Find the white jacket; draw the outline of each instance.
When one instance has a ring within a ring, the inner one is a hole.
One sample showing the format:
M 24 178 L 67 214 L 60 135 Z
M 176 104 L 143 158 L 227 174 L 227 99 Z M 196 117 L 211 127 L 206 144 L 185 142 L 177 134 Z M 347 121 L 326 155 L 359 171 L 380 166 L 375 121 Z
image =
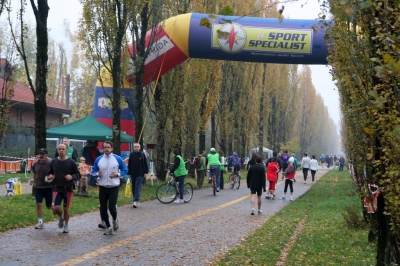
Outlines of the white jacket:
M 319 171 L 318 170 L 318 161 L 315 159 L 311 159 L 310 163 L 309 161 L 310 169 L 311 170 Z
M 303 156 L 302 161 L 301 167 L 304 168 L 310 168 L 310 157 L 306 156 L 308 157 L 304 157 Z
M 108 187 L 108 188 L 115 187 L 120 185 L 120 178 L 127 174 L 128 169 L 121 157 L 111 153 L 111 154 L 107 155 L 105 154 L 98 157 L 95 161 L 92 168 L 92 175 L 97 175 L 100 169 L 102 172 L 99 181 L 99 186 Z M 110 178 L 110 174 L 113 172 L 118 173 L 119 178 Z

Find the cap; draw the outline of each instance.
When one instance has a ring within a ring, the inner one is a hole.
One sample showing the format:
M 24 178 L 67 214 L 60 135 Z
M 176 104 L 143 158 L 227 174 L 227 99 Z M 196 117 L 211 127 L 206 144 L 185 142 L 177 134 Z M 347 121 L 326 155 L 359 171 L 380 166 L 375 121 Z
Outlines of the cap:
M 216 151 L 215 148 L 211 148 L 210 150 L 211 152 L 215 152 Z
M 238 155 L 237 152 L 233 152 L 233 155 L 236 156 Z
M 43 148 L 40 148 L 38 151 L 38 153 L 41 153 L 48 154 L 48 153 L 47 149 Z

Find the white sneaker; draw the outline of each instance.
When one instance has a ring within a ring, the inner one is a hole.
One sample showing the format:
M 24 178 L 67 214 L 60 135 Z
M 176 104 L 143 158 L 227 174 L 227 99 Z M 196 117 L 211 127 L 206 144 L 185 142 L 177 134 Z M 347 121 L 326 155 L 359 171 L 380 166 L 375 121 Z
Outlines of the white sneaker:
M 217 188 L 216 191 L 219 192 L 220 190 L 220 188 Z
M 69 231 L 68 224 L 64 224 L 63 231 L 63 233 L 69 233 Z
M 137 202 L 134 202 L 133 204 L 133 208 L 137 208 L 137 204 L 138 206 Z
M 35 229 L 43 229 L 43 224 L 44 223 L 40 222 L 39 223 L 35 225 Z
M 262 210 L 258 210 L 258 215 L 261 215 L 263 213 Z
M 179 204 L 183 204 L 184 202 L 184 200 L 182 199 L 176 199 L 178 200 L 174 201 L 174 203 Z
M 266 195 L 265 196 L 266 199 L 270 199 L 272 197 L 268 194 Z
M 104 235 L 112 235 L 112 229 L 113 228 L 109 227 L 105 230 Z
M 304 181 L 304 185 L 305 184 L 308 182 Z
M 254 215 L 255 211 L 254 207 L 251 211 L 251 215 Z
M 285 195 L 283 195 L 283 196 L 278 199 L 280 200 L 285 200 Z
M 98 224 L 98 228 L 105 229 L 107 228 L 106 224 L 103 220 L 102 222 Z
M 62 215 L 59 219 L 58 226 L 60 229 L 64 227 L 64 216 Z
M 293 201 L 294 200 L 292 196 L 290 197 L 290 201 Z
M 116 231 L 119 227 L 118 223 L 118 219 L 114 221 L 113 222 L 113 230 Z

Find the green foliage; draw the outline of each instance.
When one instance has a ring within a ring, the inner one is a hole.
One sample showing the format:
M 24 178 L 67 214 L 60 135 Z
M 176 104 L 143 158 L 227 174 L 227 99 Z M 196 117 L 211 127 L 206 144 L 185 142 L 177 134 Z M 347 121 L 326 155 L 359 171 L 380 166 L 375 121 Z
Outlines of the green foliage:
M 220 10 L 219 15 L 233 16 L 234 15 L 234 11 L 232 7 L 230 6 L 226 6 Z

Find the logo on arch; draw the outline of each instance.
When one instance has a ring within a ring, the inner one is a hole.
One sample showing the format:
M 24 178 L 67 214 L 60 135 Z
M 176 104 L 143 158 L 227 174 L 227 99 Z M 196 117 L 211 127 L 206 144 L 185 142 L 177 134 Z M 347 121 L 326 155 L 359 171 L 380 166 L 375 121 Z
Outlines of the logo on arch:
M 229 23 L 223 25 L 219 27 L 214 27 L 213 34 L 214 32 L 214 39 L 218 44 L 219 48 L 228 53 L 237 53 L 241 51 L 244 47 L 246 43 L 247 37 L 246 31 L 244 29 L 240 24 L 234 23 Z

